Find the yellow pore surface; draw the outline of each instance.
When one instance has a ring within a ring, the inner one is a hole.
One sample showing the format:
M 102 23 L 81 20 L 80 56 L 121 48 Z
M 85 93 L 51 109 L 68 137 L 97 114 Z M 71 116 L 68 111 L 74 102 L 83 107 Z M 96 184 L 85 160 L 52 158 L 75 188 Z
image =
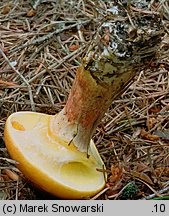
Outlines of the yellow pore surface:
M 53 116 L 39 113 L 29 112 L 18 112 L 10 115 L 6 122 L 4 136 L 5 134 L 5 144 L 12 158 L 18 162 L 18 167 L 25 175 L 28 178 L 39 187 L 52 194 L 59 197 L 69 199 L 80 199 L 94 195 L 102 189 L 105 185 L 105 177 L 102 172 L 97 171 L 97 169 L 103 169 L 104 165 L 93 142 L 90 143 L 90 156 L 88 159 L 85 153 L 81 153 L 75 148 L 70 146 L 51 134 L 49 127 L 50 120 Z

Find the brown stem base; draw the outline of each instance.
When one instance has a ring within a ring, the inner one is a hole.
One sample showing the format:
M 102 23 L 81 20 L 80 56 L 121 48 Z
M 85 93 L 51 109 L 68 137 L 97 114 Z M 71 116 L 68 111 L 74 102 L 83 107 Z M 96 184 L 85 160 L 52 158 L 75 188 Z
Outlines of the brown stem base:
M 114 99 L 125 90 L 125 86 L 132 80 L 135 73 L 131 70 L 130 70 L 124 74 L 119 74 L 110 84 L 103 82 L 98 83 L 92 76 L 90 72 L 86 70 L 81 66 L 78 70 L 76 76 L 75 80 L 65 107 L 55 118 L 52 122 L 52 130 L 59 138 L 63 140 L 69 144 L 73 144 L 82 152 L 88 152 L 88 147 L 93 134 L 100 121 L 108 108 L 111 104 Z

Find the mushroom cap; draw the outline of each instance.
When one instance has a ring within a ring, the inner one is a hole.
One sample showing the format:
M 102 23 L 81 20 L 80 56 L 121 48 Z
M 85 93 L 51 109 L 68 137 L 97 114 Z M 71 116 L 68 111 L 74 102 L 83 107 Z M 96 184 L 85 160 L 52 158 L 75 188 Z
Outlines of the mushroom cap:
M 12 158 L 18 162 L 18 167 L 29 180 L 42 189 L 58 197 L 68 199 L 81 199 L 85 197 L 91 197 L 100 191 L 105 185 L 105 177 L 102 172 L 97 171 L 97 169 L 103 169 L 104 164 L 92 140 L 90 143 L 90 156 L 88 159 L 85 153 L 80 152 L 75 148 L 70 145 L 70 146 L 51 134 L 49 127 L 50 120 L 53 116 L 45 114 L 30 112 L 17 112 L 9 116 L 6 122 L 4 134 L 5 136 L 5 143 L 8 151 Z

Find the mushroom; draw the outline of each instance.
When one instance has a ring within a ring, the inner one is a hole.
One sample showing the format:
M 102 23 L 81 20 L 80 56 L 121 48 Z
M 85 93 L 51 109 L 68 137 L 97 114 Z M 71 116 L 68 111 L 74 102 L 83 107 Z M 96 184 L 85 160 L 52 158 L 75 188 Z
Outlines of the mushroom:
M 71 199 L 81 199 L 85 197 L 90 197 L 94 195 L 104 188 L 106 181 L 105 166 L 92 140 L 93 133 L 100 122 L 102 118 L 114 99 L 121 95 L 132 82 L 136 74 L 145 68 L 148 64 L 156 55 L 162 34 L 160 18 L 157 13 L 140 13 L 141 9 L 132 11 L 132 15 L 128 13 L 127 9 L 122 4 L 116 3 L 114 9 L 108 10 L 109 15 L 104 20 L 98 27 L 94 38 L 89 46 L 80 66 L 77 71 L 76 76 L 65 107 L 56 115 L 50 115 L 27 111 L 14 113 L 8 117 L 5 126 L 5 141 L 8 151 L 13 159 L 19 162 L 18 167 L 25 175 L 29 179 L 39 187 L 50 193 L 62 198 Z M 133 7 L 137 7 L 134 3 L 138 1 L 133 1 Z

